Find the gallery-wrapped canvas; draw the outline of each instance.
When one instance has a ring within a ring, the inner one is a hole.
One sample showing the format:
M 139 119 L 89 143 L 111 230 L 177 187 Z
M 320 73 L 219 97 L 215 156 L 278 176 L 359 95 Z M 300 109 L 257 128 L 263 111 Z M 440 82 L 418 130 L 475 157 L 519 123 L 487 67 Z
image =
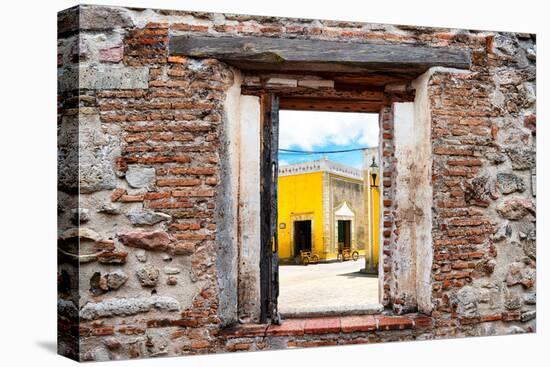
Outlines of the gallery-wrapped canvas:
M 79 361 L 95 361 L 476 336 L 528 333 L 536 331 L 536 38 L 533 34 L 196 12 L 81 5 L 58 13 L 58 353 Z

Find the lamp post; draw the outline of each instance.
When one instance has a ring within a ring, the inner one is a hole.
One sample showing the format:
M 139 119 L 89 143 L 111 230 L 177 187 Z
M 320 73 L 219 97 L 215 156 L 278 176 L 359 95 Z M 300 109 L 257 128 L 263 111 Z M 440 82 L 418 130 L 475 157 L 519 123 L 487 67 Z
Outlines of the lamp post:
M 370 175 L 372 179 L 372 182 L 371 187 L 373 187 L 377 188 L 378 186 L 376 183 L 377 174 L 378 166 L 375 161 L 375 157 L 373 155 L 372 160 L 372 162 L 369 168 L 371 172 Z
M 374 245 L 375 241 L 374 234 L 374 209 L 375 207 L 373 201 L 374 199 L 371 192 L 371 188 L 378 188 L 377 180 L 378 176 L 378 166 L 376 163 L 374 155 L 372 158 L 372 162 L 368 168 L 368 172 L 369 178 L 367 188 L 368 214 L 368 256 L 365 257 L 365 267 L 364 271 L 369 274 L 377 274 L 378 270 L 374 263 Z

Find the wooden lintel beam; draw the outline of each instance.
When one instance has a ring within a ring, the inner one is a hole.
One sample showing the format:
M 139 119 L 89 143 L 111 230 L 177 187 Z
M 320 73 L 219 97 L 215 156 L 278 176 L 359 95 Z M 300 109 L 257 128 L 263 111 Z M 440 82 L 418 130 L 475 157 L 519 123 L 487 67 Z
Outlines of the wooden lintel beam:
M 247 95 L 260 95 L 269 90 L 282 98 L 311 99 L 325 99 L 356 100 L 366 102 L 379 102 L 384 100 L 384 92 L 377 90 L 347 91 L 342 91 L 333 89 L 295 88 L 267 88 L 263 86 L 254 87 L 245 86 L 241 86 L 241 93 Z
M 316 98 L 290 98 L 280 97 L 280 109 L 291 110 L 308 110 L 323 111 L 346 112 L 359 112 L 378 113 L 383 105 L 382 101 L 371 101 L 349 100 L 338 99 Z
M 258 37 L 209 37 L 175 36 L 170 39 L 170 54 L 202 58 L 213 58 L 221 60 L 245 70 L 284 70 L 357 73 L 372 72 L 394 72 L 419 74 L 434 66 L 441 66 L 453 68 L 468 69 L 471 63 L 470 53 L 465 50 L 447 47 L 428 47 L 409 45 L 354 43 L 329 41 Z

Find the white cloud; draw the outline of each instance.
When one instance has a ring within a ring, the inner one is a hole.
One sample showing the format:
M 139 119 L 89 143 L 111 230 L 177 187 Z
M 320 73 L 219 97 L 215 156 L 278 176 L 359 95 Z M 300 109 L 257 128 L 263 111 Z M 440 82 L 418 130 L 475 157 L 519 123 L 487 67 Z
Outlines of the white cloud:
M 379 129 L 378 124 L 378 115 L 370 113 L 332 112 L 306 111 L 292 111 L 284 110 L 280 112 L 280 128 L 279 147 L 283 149 L 296 149 L 311 150 L 315 147 L 321 147 L 329 144 L 333 144 L 343 146 L 353 144 L 357 144 L 369 147 L 377 146 Z

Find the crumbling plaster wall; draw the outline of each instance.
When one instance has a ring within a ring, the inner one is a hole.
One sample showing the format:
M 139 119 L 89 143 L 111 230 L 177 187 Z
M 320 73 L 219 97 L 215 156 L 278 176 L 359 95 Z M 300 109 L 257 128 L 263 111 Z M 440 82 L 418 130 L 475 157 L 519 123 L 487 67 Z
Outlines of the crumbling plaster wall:
M 219 336 L 220 329 L 236 317 L 237 308 L 238 238 L 237 213 L 239 192 L 236 174 L 242 162 L 230 152 L 238 152 L 236 81 L 240 78 L 234 69 L 218 61 L 171 56 L 167 44 L 172 35 L 186 35 L 290 37 L 351 42 L 410 43 L 432 47 L 456 47 L 472 52 L 472 68 L 466 73 L 436 71 L 426 81 L 431 125 L 432 175 L 432 246 L 431 297 L 418 298 L 420 309 L 431 298 L 433 327 L 421 334 L 398 335 L 391 330 L 363 340 L 385 341 L 456 335 L 485 335 L 532 331 L 535 327 L 536 282 L 535 205 L 531 190 L 531 173 L 535 168 L 535 75 L 536 49 L 534 35 L 388 25 L 159 10 L 145 10 L 83 5 L 59 13 L 58 55 L 59 89 L 59 311 L 60 353 L 81 360 L 101 360 L 214 352 L 235 346 Z M 407 311 L 406 302 L 393 290 L 399 290 L 393 260 L 400 235 L 399 208 L 395 201 L 396 168 L 392 103 L 414 101 L 389 90 L 381 116 L 383 207 L 382 303 L 398 312 Z M 232 351 L 297 345 L 292 336 L 253 346 L 242 345 Z M 307 345 L 322 345 L 311 339 Z
M 240 150 L 241 154 L 240 163 L 239 188 L 239 258 L 239 277 L 238 281 L 239 299 L 238 306 L 239 318 L 240 322 L 260 322 L 260 270 L 259 266 L 261 245 L 260 228 L 261 221 L 260 192 L 260 115 L 261 111 L 260 104 L 260 98 L 255 96 L 240 96 Z
M 391 292 L 403 301 L 398 306 L 400 312 L 416 309 L 427 314 L 432 312 L 432 281 L 431 277 L 433 256 L 432 237 L 432 209 L 433 197 L 432 174 L 431 125 L 430 107 L 428 97 L 428 81 L 436 68 L 432 68 L 413 81 L 410 86 L 414 94 L 414 102 L 394 102 L 392 106 L 392 116 L 395 163 L 395 204 L 397 208 L 395 219 L 399 227 L 399 241 L 395 242 L 396 250 L 392 258 L 396 281 Z
M 400 232 L 399 240 L 396 244 L 396 252 L 393 258 L 396 278 L 397 278 L 395 293 L 404 300 L 403 309 L 410 309 L 420 308 L 428 314 L 431 310 L 431 232 L 432 228 L 431 215 L 432 197 L 431 178 L 430 121 L 423 113 L 427 106 L 427 102 L 422 96 L 422 90 L 427 88 L 420 83 L 416 83 L 416 95 L 415 102 L 398 102 L 393 105 L 393 115 L 396 164 L 396 188 L 395 201 L 398 209 L 396 220 L 399 224 Z
M 220 143 L 220 179 L 216 205 L 217 239 L 217 249 L 216 264 L 219 293 L 219 301 L 218 316 L 222 325 L 226 326 L 236 322 L 238 313 L 238 293 L 239 251 L 238 241 L 239 231 L 238 214 L 239 208 L 241 161 L 240 140 L 241 128 L 241 88 L 242 76 L 238 70 L 233 69 L 233 83 L 226 92 L 224 104 L 223 134 Z
M 416 252 L 415 256 L 416 268 L 416 294 L 418 310 L 429 315 L 433 307 L 431 294 L 432 281 L 431 277 L 433 261 L 432 218 L 433 193 L 432 180 L 432 166 L 431 131 L 431 117 L 427 86 L 433 68 L 416 79 L 412 84 L 415 90 L 414 115 L 417 139 L 414 157 L 416 169 L 411 170 L 415 176 L 416 186 L 410 190 L 415 190 L 415 197 L 416 201 L 414 213 L 416 221 Z

